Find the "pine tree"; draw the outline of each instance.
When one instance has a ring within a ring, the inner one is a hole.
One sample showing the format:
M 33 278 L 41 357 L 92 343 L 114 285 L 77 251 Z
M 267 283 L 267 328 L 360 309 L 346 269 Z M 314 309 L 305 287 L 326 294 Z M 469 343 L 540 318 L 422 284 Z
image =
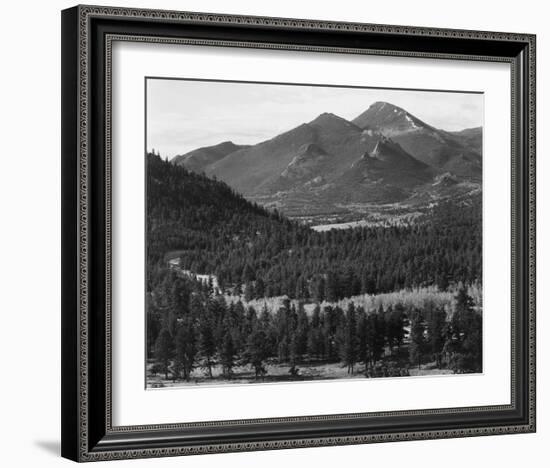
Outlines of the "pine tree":
M 336 302 L 340 297 L 340 288 L 338 276 L 335 272 L 331 271 L 327 274 L 327 278 L 325 284 L 325 297 L 328 302 Z
M 369 339 L 368 326 L 367 315 L 365 311 L 362 307 L 358 307 L 357 312 L 357 328 L 356 335 L 357 333 L 358 352 L 357 356 L 359 362 L 362 362 L 365 366 L 365 372 L 370 364 L 370 353 L 368 339 Z
M 455 310 L 451 322 L 452 327 L 456 338 L 459 340 L 472 324 L 475 315 L 473 299 L 468 295 L 466 286 L 461 284 L 455 297 Z
M 462 344 L 462 348 L 465 355 L 465 370 L 472 372 L 482 372 L 482 317 L 480 314 L 476 314 L 470 324 L 470 326 L 466 333 Z
M 244 335 L 245 321 L 246 311 L 243 303 L 240 300 L 236 303 L 235 303 L 233 308 L 230 308 L 230 315 L 228 324 L 232 339 L 235 352 L 237 355 L 243 352 L 246 342 L 246 338 Z
M 428 342 L 430 350 L 436 361 L 438 368 L 441 368 L 441 358 L 445 342 L 447 325 L 446 322 L 446 313 L 444 309 L 439 307 L 433 307 L 428 328 Z
M 306 313 L 304 307 L 303 303 L 300 302 L 298 309 L 296 320 L 296 330 L 295 328 L 297 344 L 296 342 L 297 349 L 297 353 L 300 358 L 307 352 L 307 346 L 309 331 L 309 321 Z
M 320 276 L 317 281 L 314 294 L 314 298 L 317 303 L 321 303 L 324 301 L 325 297 L 325 291 L 326 287 L 325 284 L 325 280 L 323 276 Z
M 385 329 L 386 341 L 390 350 L 390 354 L 393 354 L 393 347 L 400 347 L 403 342 L 405 334 L 404 324 L 405 326 L 405 316 L 403 306 L 400 304 L 396 304 L 395 307 L 389 307 L 384 316 L 385 320 Z
M 419 310 L 415 310 L 412 315 L 411 322 L 410 340 L 409 349 L 409 361 L 413 364 L 417 364 L 420 370 L 423 355 L 425 351 L 425 336 L 424 338 L 425 327 L 424 318 Z
M 162 326 L 161 316 L 162 316 L 161 312 L 152 299 L 151 294 L 147 294 L 146 298 L 147 304 L 146 303 L 147 317 L 147 324 L 146 328 L 147 334 L 147 357 L 150 358 L 154 353 L 154 349 L 155 341 L 159 334 Z
M 235 365 L 235 361 L 237 352 L 232 333 L 231 326 L 227 317 L 226 317 L 222 325 L 222 330 L 218 349 L 219 359 L 222 366 L 223 375 L 228 379 L 230 379 L 232 374 L 232 370 Z
M 482 355 L 481 351 L 482 341 L 482 320 L 481 316 L 474 308 L 473 300 L 468 294 L 467 288 L 461 284 L 455 297 L 455 305 L 450 327 L 450 334 L 445 345 L 445 351 L 449 358 L 449 366 L 455 373 L 472 372 L 480 372 L 482 365 Z
M 154 355 L 159 367 L 161 372 L 164 372 L 166 381 L 168 378 L 168 373 L 170 362 L 173 356 L 173 352 L 174 348 L 172 335 L 170 333 L 165 327 L 160 332 L 155 343 L 155 350 Z
M 338 360 L 338 352 L 336 344 L 337 318 L 336 310 L 331 306 L 325 306 L 323 312 L 323 327 L 324 347 L 327 359 L 332 362 Z
M 385 333 L 386 327 L 384 310 L 381 304 L 377 313 L 373 315 L 372 339 L 373 347 L 373 362 L 377 361 L 381 358 L 384 353 L 385 337 Z
M 255 296 L 255 290 L 253 284 L 249 281 L 245 283 L 244 290 L 244 299 L 246 302 L 250 302 Z
M 248 262 L 243 269 L 242 278 L 242 282 L 244 283 L 252 281 L 255 279 L 255 273 L 253 268 Z
M 299 371 L 297 365 L 299 357 L 298 346 L 298 339 L 296 331 L 293 329 L 291 329 L 288 338 L 288 345 L 289 363 L 290 367 L 289 372 L 293 377 L 298 375 Z
M 215 324 L 214 319 L 209 311 L 200 321 L 199 332 L 199 349 L 203 359 L 203 367 L 207 370 L 209 378 L 213 378 L 212 371 L 213 361 L 216 351 L 216 341 L 214 332 L 215 328 Z
M 260 299 L 264 297 L 265 295 L 265 284 L 261 277 L 257 279 L 255 283 L 254 288 L 255 297 Z
M 272 356 L 276 354 L 276 338 L 277 338 L 275 329 L 274 329 L 272 317 L 270 312 L 268 309 L 266 304 L 264 304 L 259 320 L 261 329 L 265 332 L 266 336 L 266 345 L 268 356 Z
M 197 348 L 196 337 L 193 320 L 190 318 L 186 318 L 178 325 L 178 329 L 175 341 L 176 352 L 175 355 L 175 366 L 177 371 L 182 371 L 184 380 L 189 380 L 191 373 L 194 368 L 197 354 Z M 178 372 L 175 372 L 174 378 Z
M 308 285 L 303 275 L 300 275 L 296 281 L 295 296 L 298 299 L 306 299 L 306 301 L 309 297 Z
M 475 311 L 473 300 L 468 294 L 466 286 L 460 285 L 459 289 L 455 297 L 455 310 L 451 320 L 452 342 L 450 348 L 452 349 L 450 367 L 456 372 L 480 372 L 482 367 L 482 318 L 480 314 Z
M 316 304 L 312 315 L 311 322 L 309 329 L 307 347 L 307 351 L 310 357 L 318 358 L 324 354 L 323 337 L 321 318 L 320 306 Z
M 353 374 L 354 372 L 354 368 L 358 358 L 358 344 L 357 329 L 356 310 L 353 302 L 351 302 L 348 307 L 343 325 L 340 331 L 340 354 L 342 362 L 347 366 L 347 372 Z
M 360 350 L 361 361 L 364 362 L 366 371 L 374 366 L 377 361 L 382 357 L 384 351 L 385 337 L 385 331 L 386 327 L 384 317 L 384 312 L 381 306 L 377 313 L 370 313 L 363 318 L 360 322 L 365 322 L 359 328 Z
M 266 360 L 269 355 L 269 352 L 267 344 L 267 337 L 265 331 L 258 327 L 256 327 L 248 337 L 244 357 L 244 362 L 250 364 L 254 368 L 255 374 L 255 379 L 257 380 L 259 376 L 264 376 L 267 372 L 264 365 Z
M 176 277 L 173 282 L 170 292 L 169 306 L 173 313 L 178 319 L 188 312 L 188 306 L 190 299 L 190 295 L 191 289 L 187 283 L 187 281 L 181 278 Z

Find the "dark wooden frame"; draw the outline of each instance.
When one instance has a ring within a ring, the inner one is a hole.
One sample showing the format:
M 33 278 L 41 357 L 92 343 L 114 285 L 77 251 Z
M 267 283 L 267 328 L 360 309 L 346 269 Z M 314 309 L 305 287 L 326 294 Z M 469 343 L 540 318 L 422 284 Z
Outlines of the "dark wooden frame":
M 535 35 L 302 20 L 84 6 L 78 6 L 62 12 L 62 456 L 81 461 L 317 446 L 527 432 L 535 431 Z M 512 247 L 512 400 L 511 405 L 319 416 L 129 427 L 115 427 L 111 424 L 110 375 L 110 219 L 110 46 L 116 40 L 212 44 L 230 47 L 250 47 L 313 51 L 509 62 L 512 70 L 512 135 L 501 135 L 512 140 Z

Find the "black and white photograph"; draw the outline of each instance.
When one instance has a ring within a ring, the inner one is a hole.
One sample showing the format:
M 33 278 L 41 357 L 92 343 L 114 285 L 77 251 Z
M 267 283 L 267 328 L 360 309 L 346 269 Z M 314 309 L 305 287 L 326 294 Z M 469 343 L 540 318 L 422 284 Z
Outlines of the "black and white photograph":
M 147 77 L 146 88 L 146 383 L 148 388 L 419 376 L 482 373 L 482 253 L 483 93 L 472 91 L 368 88 L 302 84 L 242 82 Z
M 494 8 L 468 0 L 453 10 L 399 0 L 390 4 L 322 3 L 312 5 L 210 0 L 150 8 L 121 1 L 120 6 L 64 5 L 55 37 L 61 65 L 60 105 L 40 106 L 52 118 L 38 119 L 29 140 L 28 112 L 21 113 L 21 96 L 36 89 L 36 73 L 13 73 L 11 121 L 24 123 L 20 132 L 8 133 L 8 161 L 21 163 L 21 170 L 5 172 L 22 195 L 4 197 L 19 215 L 4 231 L 22 242 L 4 242 L 17 267 L 9 274 L 7 317 L 22 320 L 8 327 L 8 379 L 21 378 L 20 366 L 41 357 L 39 399 L 34 385 L 6 385 L 10 431 L 30 433 L 36 446 L 14 446 L 14 460 L 38 459 L 61 426 L 61 457 L 78 462 L 130 460 L 141 466 L 164 458 L 163 463 L 222 461 L 225 466 L 339 465 L 350 459 L 410 466 L 473 466 L 489 458 L 500 467 L 522 466 L 542 449 L 536 389 L 548 376 L 537 371 L 537 318 L 539 253 L 537 217 L 537 119 L 537 77 L 545 74 L 543 16 L 531 2 L 494 15 Z M 56 264 L 45 233 L 56 219 L 40 208 L 48 189 L 60 199 L 57 248 L 61 273 L 34 271 L 20 254 L 38 244 L 48 266 Z M 25 151 L 35 140 L 44 148 L 60 145 L 60 168 L 48 175 L 52 162 L 43 150 Z M 43 313 L 48 294 L 60 304 L 61 318 Z M 40 61 L 48 57 L 37 40 L 25 54 Z M 56 372 L 51 350 L 60 351 L 61 368 Z M 38 81 L 50 84 L 60 75 L 48 72 Z M 24 210 L 16 205 L 23 195 L 33 202 Z M 40 19 L 51 33 L 52 15 Z M 14 401 L 24 401 L 24 419 Z M 41 299 L 35 308 L 27 304 L 33 296 Z M 38 99 L 50 99 L 54 93 L 39 93 Z M 56 277 L 62 289 L 50 288 Z

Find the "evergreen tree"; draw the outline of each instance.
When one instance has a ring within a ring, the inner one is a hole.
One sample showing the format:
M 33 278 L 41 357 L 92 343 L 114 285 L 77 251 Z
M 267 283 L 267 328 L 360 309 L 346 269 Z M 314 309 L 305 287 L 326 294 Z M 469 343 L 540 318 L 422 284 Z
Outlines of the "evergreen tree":
M 289 363 L 290 367 L 289 372 L 292 376 L 297 376 L 299 372 L 297 365 L 299 357 L 299 352 L 298 347 L 299 347 L 297 334 L 295 330 L 291 329 L 289 334 L 288 341 L 288 345 Z
M 376 361 L 380 359 L 384 354 L 385 336 L 386 325 L 385 320 L 385 314 L 382 305 L 380 305 L 379 309 L 373 317 L 374 321 L 374 326 L 372 327 L 373 333 L 372 342 L 373 340 L 373 360 Z
M 258 278 L 255 283 L 254 288 L 255 297 L 260 299 L 264 297 L 265 295 L 265 284 L 262 278 Z
M 272 317 L 265 303 L 259 319 L 261 329 L 263 330 L 266 336 L 266 346 L 268 357 L 276 355 L 276 341 L 277 337 L 275 329 L 274 329 Z
M 244 290 L 244 299 L 246 302 L 250 302 L 255 296 L 255 290 L 253 285 L 250 281 L 245 283 Z
M 337 361 L 339 359 L 336 341 L 336 333 L 338 324 L 337 315 L 338 315 L 336 309 L 331 306 L 325 306 L 323 310 L 323 327 L 324 347 L 327 360 L 333 362 Z
M 472 298 L 468 295 L 467 288 L 461 284 L 454 299 L 455 303 L 455 310 L 451 322 L 452 328 L 456 338 L 460 339 L 471 326 L 475 316 L 474 305 Z
M 367 315 L 365 311 L 362 307 L 358 307 L 357 312 L 357 332 L 356 330 L 357 338 L 358 351 L 357 355 L 358 361 L 363 363 L 365 366 L 365 371 L 369 365 L 370 361 L 369 343 L 368 342 L 369 337 L 368 328 Z
M 219 356 L 222 367 L 223 374 L 225 378 L 230 379 L 232 375 L 232 371 L 235 366 L 236 350 L 231 333 L 230 328 L 225 328 L 220 344 L 219 351 Z
M 234 348 L 236 354 L 243 353 L 246 342 L 246 336 L 244 336 L 244 330 L 246 311 L 243 303 L 239 300 L 232 308 L 230 306 L 229 313 L 230 315 L 228 324 Z
M 425 328 L 424 318 L 419 310 L 414 310 L 411 320 L 411 326 L 409 350 L 409 361 L 413 364 L 418 365 L 418 369 L 420 369 L 423 355 L 425 351 L 425 347 L 426 343 L 424 334 Z
M 307 346 L 307 351 L 310 357 L 320 358 L 324 353 L 324 341 L 322 325 L 321 320 L 321 315 L 320 306 L 316 304 L 312 315 L 311 324 L 309 330 Z
M 309 323 L 307 315 L 305 311 L 303 303 L 300 303 L 298 309 L 296 320 L 296 337 L 297 355 L 301 358 L 307 351 L 307 347 L 309 331 Z
M 389 307 L 384 316 L 386 321 L 385 330 L 386 339 L 390 352 L 393 353 L 393 347 L 400 347 L 403 342 L 405 335 L 405 321 L 406 319 L 403 306 L 400 304 L 396 304 L 395 307 Z
M 170 362 L 173 356 L 173 340 L 172 336 L 169 331 L 164 327 L 160 332 L 157 339 L 155 343 L 155 359 L 160 370 L 160 372 L 164 372 L 166 381 L 168 378 L 168 373 Z
M 447 327 L 446 318 L 446 313 L 443 308 L 432 306 L 431 316 L 428 327 L 428 343 L 430 351 L 435 359 L 438 368 L 441 368 L 441 357 L 445 343 Z
M 146 298 L 147 324 L 146 328 L 147 332 L 147 358 L 151 357 L 154 353 L 154 349 L 155 341 L 159 334 L 162 326 L 162 322 L 161 318 L 162 316 L 161 312 L 152 299 L 151 294 L 147 294 Z
M 464 371 L 475 372 L 482 372 L 482 317 L 480 314 L 476 314 L 473 319 L 468 330 L 465 334 L 462 344 L 462 348 L 465 356 L 465 362 L 463 368 Z
M 317 281 L 314 294 L 314 298 L 317 303 L 321 303 L 324 301 L 325 297 L 325 288 L 326 290 L 325 280 L 323 276 L 320 276 Z
M 451 334 L 450 343 L 446 345 L 451 352 L 451 359 L 449 365 L 454 371 L 459 373 L 466 372 L 480 372 L 482 367 L 482 317 L 474 308 L 474 304 L 472 299 L 467 292 L 467 288 L 461 284 L 455 298 L 455 308 L 451 322 Z
M 242 278 L 242 282 L 244 283 L 253 281 L 255 278 L 255 273 L 253 268 L 248 262 L 243 269 Z
M 338 277 L 337 273 L 331 271 L 327 274 L 327 278 L 325 284 L 325 297 L 328 302 L 336 302 L 340 297 L 340 286 Z
M 179 371 L 183 372 L 183 377 L 185 380 L 189 380 L 191 373 L 194 368 L 197 354 L 197 347 L 196 338 L 193 320 L 189 318 L 185 318 L 178 326 L 178 330 L 176 335 L 175 344 L 176 349 L 175 356 L 175 368 L 174 377 L 176 377 Z
M 207 370 L 209 378 L 213 378 L 212 371 L 213 361 L 216 351 L 215 324 L 214 318 L 209 311 L 200 321 L 199 330 L 199 347 L 200 353 L 203 359 L 203 367 Z
M 357 329 L 356 310 L 353 302 L 351 302 L 346 310 L 345 320 L 341 329 L 340 330 L 340 353 L 341 359 L 344 365 L 347 366 L 347 372 L 353 374 L 354 372 L 354 368 L 358 358 L 358 344 Z
M 303 275 L 300 275 L 296 283 L 295 296 L 296 298 L 301 299 L 308 299 L 309 297 L 309 290 L 307 282 Z
M 244 362 L 250 364 L 254 368 L 255 374 L 255 379 L 257 380 L 259 376 L 264 376 L 267 372 L 264 365 L 269 355 L 269 350 L 267 344 L 267 337 L 265 331 L 258 327 L 256 327 L 248 337 L 246 348 L 244 355 Z

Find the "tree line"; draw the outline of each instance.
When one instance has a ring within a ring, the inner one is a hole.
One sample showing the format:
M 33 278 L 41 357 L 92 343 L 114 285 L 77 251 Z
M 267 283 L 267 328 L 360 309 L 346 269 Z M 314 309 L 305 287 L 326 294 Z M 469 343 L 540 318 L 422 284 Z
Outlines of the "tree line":
M 316 304 L 312 314 L 307 314 L 301 302 L 296 305 L 287 299 L 274 313 L 265 307 L 259 310 L 239 302 L 227 304 L 223 296 L 215 294 L 209 286 L 193 279 L 180 276 L 173 271 L 166 271 L 161 282 L 148 298 L 148 355 L 154 363 L 149 372 L 162 374 L 165 379 L 188 380 L 201 375 L 214 379 L 214 368 L 221 369 L 221 379 L 231 379 L 237 367 L 250 366 L 256 379 L 266 378 L 268 363 L 287 366 L 289 379 L 300 379 L 300 365 L 306 363 L 340 363 L 350 375 L 357 373 L 359 368 L 367 376 L 408 375 L 410 367 L 420 367 L 423 362 L 434 362 L 439 368 L 446 367 L 458 373 L 481 371 L 482 361 L 481 327 L 482 319 L 465 287 L 461 287 L 455 295 L 453 311 L 450 315 L 440 306 L 430 305 L 422 310 L 414 307 L 406 308 L 400 304 L 371 311 L 367 311 L 350 303 L 345 311 L 336 306 Z
M 157 286 L 166 263 L 166 254 L 173 251 L 180 258 L 181 268 L 200 274 L 215 275 L 221 288 L 234 294 L 245 294 L 246 299 L 281 296 L 308 301 L 330 302 L 360 294 L 374 294 L 435 284 L 443 291 L 452 283 L 470 284 L 481 280 L 481 197 L 474 198 L 469 206 L 444 202 L 427 213 L 420 222 L 390 227 L 369 227 L 318 232 L 248 201 L 225 184 L 164 161 L 158 155 L 148 154 L 147 162 L 147 287 L 150 292 Z

